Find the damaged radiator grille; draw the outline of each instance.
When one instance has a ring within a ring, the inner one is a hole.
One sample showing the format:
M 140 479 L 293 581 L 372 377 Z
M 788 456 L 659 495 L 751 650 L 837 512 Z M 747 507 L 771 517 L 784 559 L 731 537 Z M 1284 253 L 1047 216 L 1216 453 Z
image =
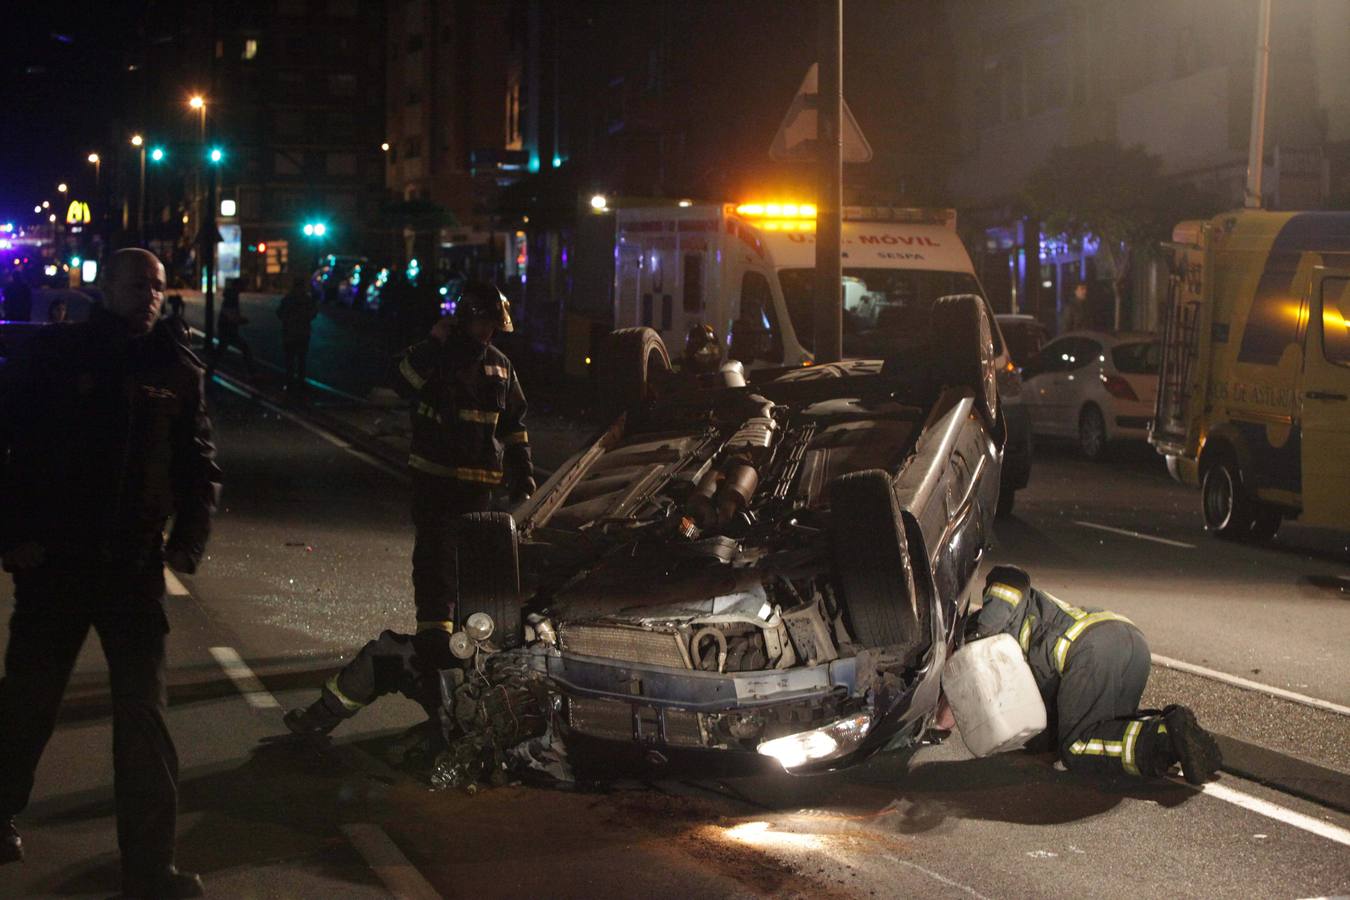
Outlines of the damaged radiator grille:
M 567 652 L 606 659 L 634 662 L 677 668 L 691 668 L 684 642 L 678 634 L 615 626 L 586 624 L 565 626 L 559 632 L 560 647 Z
M 568 702 L 568 719 L 572 728 L 579 732 L 596 738 L 620 741 L 635 740 L 634 705 L 626 702 L 585 698 L 570 698 Z M 686 710 L 666 709 L 664 715 L 665 743 L 672 746 L 699 747 L 703 745 L 697 714 Z M 656 708 L 639 706 L 636 712 L 641 739 L 654 743 L 660 736 L 660 722 Z

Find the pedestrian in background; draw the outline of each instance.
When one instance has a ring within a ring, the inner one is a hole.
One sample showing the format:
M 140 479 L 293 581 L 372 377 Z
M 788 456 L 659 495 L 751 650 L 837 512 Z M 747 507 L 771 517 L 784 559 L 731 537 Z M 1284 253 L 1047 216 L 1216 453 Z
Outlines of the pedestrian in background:
M 202 365 L 190 351 L 182 324 L 159 318 L 166 274 L 157 257 L 143 249 L 124 249 L 108 261 L 106 303 L 92 308 L 89 321 L 42 330 L 0 373 L 0 557 L 14 581 L 14 607 L 0 693 L 0 863 L 22 860 L 25 850 L 13 820 L 28 804 L 37 765 L 55 726 L 61 698 L 90 627 L 98 633 L 107 662 L 111 689 L 116 810 L 124 897 L 192 897 L 203 893 L 199 877 L 174 868 L 178 758 L 164 719 L 166 634 L 164 565 L 191 575 L 202 558 L 221 482 L 204 401 Z M 166 543 L 162 534 L 171 514 L 174 527 Z
M 318 306 L 304 276 L 294 278 L 290 291 L 283 296 L 275 312 L 281 322 L 283 351 L 285 360 L 286 386 L 288 390 L 303 391 L 306 380 L 306 364 L 313 321 L 318 313 Z
M 4 316 L 7 320 L 25 322 L 30 321 L 31 317 L 32 297 L 32 290 L 21 273 L 14 272 L 10 281 L 4 288 Z
M 1088 305 L 1089 293 L 1088 285 L 1082 281 L 1075 285 L 1073 294 L 1064 307 L 1059 334 L 1091 328 Z
M 68 322 L 68 311 L 66 301 L 58 298 L 54 300 L 49 304 L 47 312 L 47 320 L 48 324 L 62 324 Z
M 217 321 L 217 346 L 213 355 L 213 364 L 233 346 L 239 349 L 244 358 L 248 375 L 251 379 L 255 372 L 252 350 L 239 329 L 249 321 L 242 313 L 240 302 L 240 279 L 232 278 L 227 280 Z

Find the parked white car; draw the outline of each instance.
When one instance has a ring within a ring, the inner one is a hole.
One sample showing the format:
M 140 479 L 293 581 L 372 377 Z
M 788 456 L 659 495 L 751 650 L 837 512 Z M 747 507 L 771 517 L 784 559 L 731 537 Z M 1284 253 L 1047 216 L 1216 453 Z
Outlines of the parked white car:
M 1034 434 L 1076 439 L 1082 454 L 1089 459 L 1101 459 L 1111 441 L 1146 439 L 1158 391 L 1161 345 L 1155 335 L 1080 331 L 1067 333 L 1044 345 L 1037 356 L 1024 367 L 1022 400 L 1028 411 Z

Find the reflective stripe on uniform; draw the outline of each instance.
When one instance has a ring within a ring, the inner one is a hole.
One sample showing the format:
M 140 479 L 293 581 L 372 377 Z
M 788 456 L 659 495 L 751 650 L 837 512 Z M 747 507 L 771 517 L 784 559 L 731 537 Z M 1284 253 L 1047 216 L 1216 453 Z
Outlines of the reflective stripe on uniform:
M 1078 607 L 1070 605 L 1060 600 L 1047 592 L 1043 591 L 1041 593 L 1050 600 L 1065 613 L 1075 620 L 1081 620 L 1089 615 L 1086 611 Z
M 409 467 L 430 474 L 466 481 L 491 485 L 500 485 L 503 479 L 503 472 L 494 470 L 475 468 L 445 466 L 431 461 L 412 453 L 409 458 Z
M 442 417 L 428 404 L 419 402 L 416 408 L 416 412 L 420 415 L 439 423 L 442 422 Z
M 408 358 L 404 357 L 399 366 L 399 371 L 408 383 L 415 389 L 420 390 L 427 383 L 425 378 L 420 375 L 412 365 Z
M 364 704 L 355 701 L 346 696 L 339 688 L 337 682 L 338 675 L 334 675 L 326 682 L 325 687 L 341 704 L 344 708 L 350 712 L 354 712 L 362 708 Z
M 1127 725 L 1123 740 L 1124 749 L 1122 756 L 1122 766 L 1127 773 L 1136 776 L 1140 774 L 1136 757 L 1136 748 L 1138 739 L 1144 724 L 1143 720 L 1133 720 Z
M 1029 653 L 1029 645 L 1034 626 L 1034 617 L 1030 615 L 1025 617 L 1018 636 L 1019 643 L 1024 654 Z
M 522 430 L 522 431 L 506 435 L 502 438 L 502 442 L 507 445 L 527 444 L 529 442 L 528 433 Z
M 490 412 L 473 409 L 459 409 L 458 416 L 461 420 L 491 425 L 495 426 L 501 413 L 494 411 Z
M 507 368 L 501 366 L 490 364 L 484 364 L 484 374 L 497 377 L 505 380 L 509 378 Z
M 1086 741 L 1075 741 L 1069 748 L 1069 752 L 1075 755 L 1086 756 L 1104 756 L 1121 757 L 1124 752 L 1124 746 L 1122 741 L 1110 741 L 1099 739 L 1093 739 Z
M 986 590 L 986 596 L 990 596 L 1003 601 L 1015 607 L 1020 603 L 1023 595 L 1021 591 L 1011 586 L 999 583 L 996 583 L 989 586 Z
M 443 631 L 447 633 L 453 633 L 454 626 L 452 621 L 417 621 L 417 633 L 428 631 Z
M 1072 642 L 1091 626 L 1107 621 L 1120 621 L 1133 625 L 1127 618 L 1111 612 L 1101 612 L 1088 614 L 1079 609 L 1080 616 L 1075 616 L 1076 621 L 1056 642 L 1053 653 L 1056 669 L 1062 674 L 1067 661 L 1067 655 Z

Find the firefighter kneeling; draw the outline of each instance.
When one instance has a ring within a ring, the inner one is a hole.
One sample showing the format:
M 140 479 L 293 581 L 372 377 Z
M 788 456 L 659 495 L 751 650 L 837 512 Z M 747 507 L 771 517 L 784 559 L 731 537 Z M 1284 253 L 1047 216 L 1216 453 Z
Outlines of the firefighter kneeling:
M 1060 759 L 1069 770 L 1102 774 L 1165 777 L 1178 762 L 1187 781 L 1197 785 L 1213 779 L 1222 761 L 1215 739 L 1198 724 L 1192 710 L 1176 704 L 1159 711 L 1138 708 L 1151 669 L 1151 656 L 1142 632 L 1127 619 L 1112 612 L 1075 607 L 1032 587 L 1028 574 L 1013 566 L 998 566 L 987 578 L 982 608 L 973 624 L 978 639 L 1004 633 L 1017 638 L 1046 706 L 1048 726 L 1043 736 L 1055 744 Z

